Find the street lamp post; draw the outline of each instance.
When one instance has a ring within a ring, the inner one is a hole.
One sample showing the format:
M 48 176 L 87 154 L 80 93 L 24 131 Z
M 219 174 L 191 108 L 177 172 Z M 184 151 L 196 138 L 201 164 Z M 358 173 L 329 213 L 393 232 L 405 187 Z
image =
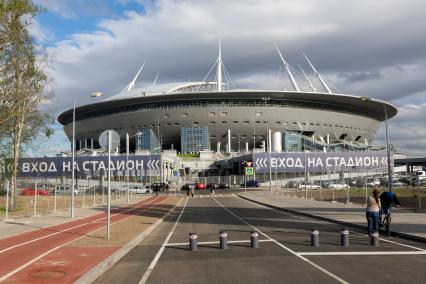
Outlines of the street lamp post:
M 267 139 L 267 149 L 269 161 L 269 190 L 271 194 L 272 192 L 272 178 L 271 159 L 271 153 L 270 153 L 272 149 L 269 132 L 269 120 L 267 120 L 267 131 L 266 135 Z M 265 103 L 265 111 L 267 111 L 267 103 L 270 99 L 270 97 L 262 97 L 262 99 Z
M 388 185 L 387 183 L 388 191 L 391 192 L 392 190 L 392 172 L 390 154 L 389 139 L 388 128 L 388 124 L 387 119 L 388 121 L 386 105 L 383 102 L 375 100 L 371 98 L 365 97 L 361 97 L 362 102 L 363 101 L 372 101 L 380 103 L 383 107 L 384 108 L 385 120 L 385 134 L 386 144 L 387 160 L 388 180 Z
M 73 111 L 72 132 L 72 174 L 71 195 L 71 201 L 70 210 L 71 218 L 75 218 L 75 147 L 75 116 L 76 104 L 77 100 L 75 100 L 73 104 Z M 102 96 L 104 94 L 101 92 L 94 92 L 89 96 L 93 98 Z

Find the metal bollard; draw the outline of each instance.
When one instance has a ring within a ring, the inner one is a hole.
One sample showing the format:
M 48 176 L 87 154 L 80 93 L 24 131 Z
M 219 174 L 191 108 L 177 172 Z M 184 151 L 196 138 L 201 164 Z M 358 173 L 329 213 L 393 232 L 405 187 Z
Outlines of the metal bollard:
M 259 247 L 258 236 L 258 232 L 256 231 L 252 231 L 251 234 L 251 248 L 257 248 Z
M 197 249 L 197 237 L 198 239 L 197 233 L 189 233 L 189 250 L 192 251 L 196 251 Z
M 348 247 L 349 247 L 349 230 L 347 229 L 341 229 L 340 234 L 341 232 L 341 239 L 340 237 L 341 243 L 340 241 L 341 245 L 341 246 Z
M 376 246 L 379 246 L 379 238 L 378 240 L 379 235 L 378 232 L 373 232 L 375 233 L 371 234 L 370 239 L 370 245 L 378 247 Z
M 311 246 L 318 247 L 319 245 L 319 230 L 315 229 L 311 229 Z
M 226 231 L 220 231 L 220 249 L 228 249 L 228 240 L 227 238 L 228 236 Z

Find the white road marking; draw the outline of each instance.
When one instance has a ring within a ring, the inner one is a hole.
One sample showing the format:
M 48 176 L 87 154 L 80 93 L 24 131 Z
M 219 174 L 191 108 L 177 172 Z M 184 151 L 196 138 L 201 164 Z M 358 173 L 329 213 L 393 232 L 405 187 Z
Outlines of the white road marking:
M 269 236 L 268 235 L 246 221 L 231 211 L 214 198 L 213 198 L 215 202 L 219 203 L 218 204 L 232 215 L 261 234 L 272 241 L 273 242 L 284 249 L 297 257 L 313 266 L 331 277 L 341 283 L 345 284 L 349 284 L 350 283 L 346 281 L 329 271 L 320 266 L 306 258 L 300 255 L 286 246 L 274 239 Z
M 298 255 L 307 256 L 354 256 L 360 255 L 358 256 L 377 255 L 426 255 L 426 251 L 359 251 L 357 252 L 306 252 L 298 253 Z
M 35 242 L 39 240 L 47 238 L 67 231 L 87 225 L 93 223 L 104 223 L 107 221 L 100 221 L 105 219 L 108 217 L 102 217 L 104 218 L 97 219 L 90 222 L 85 223 L 69 228 L 47 235 L 28 241 L 12 246 L 2 250 L 0 250 L 0 254 L 8 251 L 15 248 L 31 243 Z M 151 203 L 156 200 L 157 199 L 155 199 L 136 207 L 133 207 L 124 211 L 114 214 L 111 215 L 111 217 L 115 216 L 119 214 L 123 213 L 139 208 L 143 206 Z M 61 225 L 63 224 L 59 224 L 57 225 Z
M 169 243 L 166 245 L 167 247 L 178 246 L 189 246 L 189 244 L 188 242 L 185 242 L 181 243 Z M 227 242 L 228 244 L 239 243 L 249 243 L 252 241 L 248 240 L 237 240 L 233 241 L 229 241 Z M 217 244 L 221 243 L 218 241 L 211 241 L 209 242 L 197 242 L 198 245 Z M 272 242 L 272 240 L 268 239 L 264 239 L 260 240 L 257 241 L 261 242 Z
M 51 249 L 47 251 L 33 259 L 21 266 L 1 277 L 0 278 L 0 282 L 2 282 L 15 274 L 20 271 L 24 269 L 38 260 L 51 253 L 69 244 L 86 236 L 88 235 L 83 235 L 75 239 L 69 241 L 65 243 Z M 154 201 L 158 199 L 159 198 L 156 199 L 139 206 L 132 208 L 133 209 L 139 208 Z M 118 221 L 119 222 L 126 220 L 134 216 L 134 215 Z M 104 228 L 105 227 L 101 227 L 94 231 L 90 232 L 91 233 L 98 231 Z M 120 213 L 116 213 L 116 214 L 110 216 L 114 216 L 120 214 Z M 130 210 L 126 210 L 122 212 L 121 213 L 123 213 L 128 211 Z M 114 224 L 118 222 L 112 223 Z
M 293 217 L 297 219 L 307 221 L 311 223 L 317 223 L 313 220 L 309 219 L 290 213 L 280 211 L 276 209 L 265 206 L 242 198 L 239 199 L 241 199 L 252 204 L 254 204 L 260 207 L 274 211 L 283 215 L 285 215 Z M 378 238 L 379 240 L 390 243 L 405 247 L 410 248 L 421 251 L 425 251 L 423 249 L 413 246 L 382 238 Z M 355 234 L 364 236 L 368 236 L 367 234 L 361 233 L 351 230 L 350 232 Z M 321 225 L 328 227 L 333 227 L 333 228 L 339 224 L 332 225 L 324 224 Z M 328 221 L 323 220 L 319 220 L 319 221 L 328 222 Z
M 157 263 L 167 245 L 177 226 L 186 207 L 188 200 L 186 197 L 184 205 L 176 221 L 168 235 L 163 243 L 161 247 L 147 269 L 142 278 L 139 282 L 139 284 L 143 284 L 146 283 L 146 282 Z M 179 205 L 182 200 L 178 203 L 177 207 Z

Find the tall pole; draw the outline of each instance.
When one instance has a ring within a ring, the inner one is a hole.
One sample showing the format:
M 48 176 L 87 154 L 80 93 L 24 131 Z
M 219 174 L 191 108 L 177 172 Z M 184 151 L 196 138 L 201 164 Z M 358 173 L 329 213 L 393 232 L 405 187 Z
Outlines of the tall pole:
M 73 218 L 75 217 L 74 206 L 75 198 L 74 200 L 75 182 L 75 166 L 74 168 L 75 160 L 75 103 L 74 101 L 73 108 L 73 115 L 72 134 L 72 176 L 71 195 L 71 201 L 70 208 L 71 218 Z
M 111 170 L 110 166 L 111 160 L 111 131 L 108 131 L 108 189 L 107 208 L 107 237 L 109 240 L 110 236 L 110 232 L 111 230 L 110 227 L 110 220 L 111 200 Z
M 385 125 L 386 143 L 387 158 L 388 176 L 388 191 L 391 192 L 392 190 L 392 176 L 391 161 L 390 157 L 389 138 L 388 132 L 387 113 L 386 106 L 382 103 L 381 103 L 384 108 L 385 120 Z
M 10 189 L 9 191 L 10 185 L 10 181 L 7 180 L 6 185 L 6 200 L 5 217 L 5 221 L 9 220 L 8 219 L 9 203 L 9 195 Z
M 126 165 L 127 165 L 129 154 L 129 135 L 130 134 L 126 133 Z M 130 202 L 129 191 L 129 173 L 127 169 L 125 173 L 126 174 L 127 180 L 127 204 L 131 203 Z

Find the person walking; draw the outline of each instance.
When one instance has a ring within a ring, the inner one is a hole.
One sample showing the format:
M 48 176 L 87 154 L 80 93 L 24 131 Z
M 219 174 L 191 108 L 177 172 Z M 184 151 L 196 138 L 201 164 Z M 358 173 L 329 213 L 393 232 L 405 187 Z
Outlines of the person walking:
M 379 196 L 379 191 L 376 187 L 371 194 L 367 199 L 366 215 L 368 227 L 368 234 L 370 238 L 372 234 L 376 232 L 378 233 L 379 223 L 379 215 L 381 204 Z
M 194 197 L 195 185 L 193 186 L 191 186 L 191 196 Z

